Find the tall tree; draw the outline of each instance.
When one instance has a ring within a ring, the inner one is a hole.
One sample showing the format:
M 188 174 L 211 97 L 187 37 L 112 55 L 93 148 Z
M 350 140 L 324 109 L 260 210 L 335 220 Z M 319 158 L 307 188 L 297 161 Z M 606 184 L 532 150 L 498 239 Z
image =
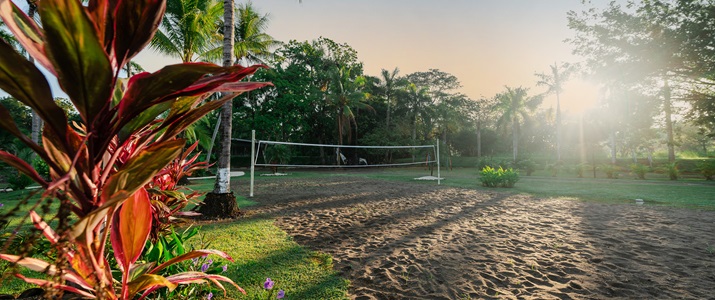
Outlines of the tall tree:
M 386 106 L 386 124 L 385 126 L 386 130 L 390 130 L 390 122 L 392 103 L 394 100 L 396 92 L 400 89 L 404 89 L 406 82 L 407 81 L 398 79 L 399 69 L 396 67 L 391 71 L 384 69 L 381 70 L 381 74 L 380 83 L 379 87 L 384 97 Z
M 234 26 L 234 53 L 235 63 L 246 65 L 258 63 L 266 64 L 275 58 L 274 49 L 282 44 L 277 41 L 270 35 L 266 33 L 270 19 L 269 14 L 261 14 L 256 10 L 251 1 L 243 4 L 239 4 L 234 13 L 236 16 L 236 23 Z M 218 47 L 207 52 L 205 56 L 207 60 L 219 60 L 222 56 L 223 49 Z
M 581 13 L 569 12 L 569 28 L 576 30 L 576 37 L 570 41 L 576 47 L 574 52 L 587 58 L 588 65 L 594 73 L 600 74 L 604 81 L 626 83 L 647 89 L 660 91 L 661 107 L 665 121 L 666 142 L 669 161 L 675 161 L 675 145 L 673 131 L 673 88 L 672 81 L 687 81 L 688 78 L 702 76 L 702 70 L 707 68 L 697 67 L 704 62 L 690 59 L 691 38 L 695 38 L 691 28 L 683 27 L 695 16 L 702 15 L 702 11 L 692 11 L 692 4 L 703 1 L 671 1 L 651 0 L 629 3 L 625 8 L 613 1 L 604 10 L 592 9 Z M 711 3 L 706 10 L 713 10 Z M 675 91 L 682 94 L 686 91 Z M 700 31 L 695 36 L 704 33 Z
M 497 121 L 500 126 L 504 128 L 510 124 L 512 136 L 513 158 L 514 163 L 518 160 L 518 151 L 519 129 L 521 122 L 529 118 L 529 112 L 537 107 L 541 103 L 542 97 L 528 97 L 528 89 L 522 87 L 512 88 L 507 86 L 505 91 L 501 93 L 497 96 L 498 102 L 496 107 L 501 111 L 501 115 Z
M 544 73 L 539 73 L 535 74 L 538 79 L 537 85 L 541 86 L 545 86 L 548 88 L 545 94 L 555 94 L 557 102 L 556 109 L 555 125 L 556 129 L 556 160 L 561 162 L 561 142 L 562 138 L 561 125 L 561 117 L 560 94 L 563 90 L 563 85 L 570 74 L 570 65 L 567 63 L 562 63 L 561 65 L 554 63 L 555 64 L 550 66 L 550 72 L 546 74 Z
M 43 125 L 43 120 L 34 109 L 32 112 L 32 126 L 31 137 L 32 141 L 39 144 L 39 142 Z M 28 15 L 31 19 L 35 19 L 37 11 L 38 11 L 37 0 L 27 0 L 28 8 Z M 34 58 L 28 55 L 31 62 L 34 62 Z
M 343 145 L 343 137 L 347 136 L 349 144 L 353 141 L 353 131 L 357 132 L 357 125 L 355 109 L 364 109 L 373 110 L 372 107 L 364 102 L 368 95 L 363 90 L 365 83 L 365 77 L 361 76 L 355 76 L 352 74 L 353 70 L 346 67 L 341 67 L 334 70 L 332 74 L 331 87 L 332 87 L 326 96 L 329 102 L 337 111 L 336 117 L 336 121 L 338 132 L 338 139 L 339 145 Z

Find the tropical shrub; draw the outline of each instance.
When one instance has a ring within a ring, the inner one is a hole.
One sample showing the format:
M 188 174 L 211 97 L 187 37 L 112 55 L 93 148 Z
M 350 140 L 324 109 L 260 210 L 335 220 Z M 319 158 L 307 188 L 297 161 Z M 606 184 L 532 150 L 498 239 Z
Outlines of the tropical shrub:
M 636 175 L 638 179 L 645 179 L 645 176 L 648 171 L 649 171 L 649 167 L 645 165 L 639 164 L 631 164 L 630 167 L 631 171 Z
M 497 169 L 487 166 L 481 170 L 479 179 L 483 186 L 488 187 L 504 187 L 509 188 L 513 187 L 519 179 L 519 173 L 510 168 L 506 170 L 500 167 Z
M 617 179 L 618 177 L 619 168 L 617 165 L 609 164 L 603 164 L 599 166 L 599 169 L 606 174 L 607 178 L 612 179 Z
M 562 162 L 559 161 L 552 164 L 548 164 L 547 167 L 547 168 L 550 172 L 552 177 L 556 177 L 561 170 L 563 166 Z
M 20 172 L 13 170 L 13 172 L 12 170 L 7 178 L 7 181 L 11 189 L 16 190 L 20 190 L 24 189 L 28 186 L 33 183 L 33 180 L 28 176 Z
M 276 145 L 272 145 L 268 147 L 265 151 L 265 155 L 268 162 L 272 164 L 284 164 L 288 163 L 292 155 L 290 149 L 287 145 L 278 144 Z M 278 167 L 272 167 L 273 173 L 277 173 Z
M 51 226 L 34 210 L 28 213 L 34 225 L 51 244 L 57 259 L 51 262 L 12 254 L 0 254 L 0 259 L 46 274 L 44 279 L 27 278 L 21 274 L 14 275 L 29 283 L 40 285 L 52 293 L 48 297 L 59 298 L 64 291 L 83 298 L 128 299 L 147 295 L 160 288 L 174 289 L 179 284 L 206 282 L 218 283 L 223 280 L 241 289 L 225 276 L 192 271 L 166 276 L 160 275 L 163 270 L 177 262 L 212 254 L 232 260 L 227 254 L 216 250 L 194 250 L 158 265 L 138 261 L 150 234 L 153 222 L 151 200 L 146 185 L 180 154 L 186 142 L 177 137 L 186 127 L 232 98 L 238 93 L 261 87 L 266 83 L 238 82 L 260 67 L 223 67 L 208 63 L 191 63 L 166 66 L 153 74 L 145 72 L 132 76 L 126 84 L 117 77 L 121 68 L 150 41 L 166 8 L 166 2 L 159 0 L 129 1 L 100 1 L 44 0 L 38 3 L 38 12 L 42 23 L 40 27 L 11 1 L 0 1 L 0 15 L 6 26 L 34 59 L 34 64 L 0 39 L 0 88 L 38 113 L 45 123 L 40 147 L 20 131 L 6 109 L 0 105 L 0 128 L 18 138 L 49 166 L 50 179 L 46 180 L 27 162 L 6 151 L 0 151 L 1 160 L 29 177 L 44 189 L 41 202 L 58 199 L 60 204 Z M 70 124 L 65 111 L 54 102 L 48 81 L 35 63 L 53 74 L 79 114 L 80 121 Z M 226 92 L 222 99 L 204 102 L 209 92 Z M 105 255 L 111 251 L 117 263 L 116 269 Z M 112 271 L 117 271 L 121 278 L 115 281 Z
M 518 168 L 521 169 L 525 171 L 527 176 L 530 176 L 536 169 L 536 163 L 533 161 L 529 159 L 525 159 L 520 161 L 517 163 Z
M 672 162 L 674 163 L 668 163 L 663 166 L 662 169 L 666 174 L 668 174 L 670 180 L 678 180 L 680 173 L 676 162 Z
M 710 181 L 714 179 L 715 177 L 715 160 L 708 160 L 698 163 L 697 167 L 699 171 L 704 177 L 705 179 Z

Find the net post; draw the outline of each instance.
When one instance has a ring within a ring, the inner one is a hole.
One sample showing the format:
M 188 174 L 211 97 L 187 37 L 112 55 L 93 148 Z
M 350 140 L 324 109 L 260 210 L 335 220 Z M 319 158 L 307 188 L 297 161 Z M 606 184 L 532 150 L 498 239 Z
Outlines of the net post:
M 437 138 L 436 150 L 437 166 L 437 174 L 438 180 L 437 178 L 438 185 L 441 185 L 441 181 L 440 166 L 440 159 L 439 142 L 439 138 Z
M 249 197 L 253 197 L 254 193 L 254 181 L 255 159 L 255 130 L 252 130 L 251 135 L 251 155 L 250 176 L 250 188 Z

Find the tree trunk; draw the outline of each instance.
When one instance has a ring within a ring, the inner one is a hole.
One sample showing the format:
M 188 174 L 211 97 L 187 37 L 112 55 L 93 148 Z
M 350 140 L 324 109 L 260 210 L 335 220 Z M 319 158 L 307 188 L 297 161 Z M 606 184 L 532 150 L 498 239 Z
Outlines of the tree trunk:
M 213 192 L 207 195 L 202 206 L 198 209 L 204 218 L 212 219 L 221 218 L 231 218 L 239 216 L 240 212 L 235 197 L 230 189 L 230 162 L 232 130 L 232 114 L 233 100 L 229 100 L 222 106 L 221 115 L 221 144 L 216 181 Z M 233 0 L 224 0 L 224 29 L 223 62 L 223 66 L 231 66 L 233 61 L 234 35 L 234 4 Z
M 481 139 L 481 122 L 478 122 L 477 125 L 477 157 L 481 158 L 482 154 Z
M 560 100 L 560 96 L 558 90 L 556 92 L 557 103 L 556 118 L 556 146 L 557 162 L 561 162 L 561 119 Z
M 611 163 L 615 165 L 616 163 L 616 145 L 615 130 L 613 127 L 609 135 L 611 158 Z
M 513 146 L 513 161 L 517 163 L 518 149 L 518 135 L 517 122 L 515 118 L 513 118 L 512 121 L 512 126 Z
M 666 127 L 667 140 L 668 156 L 668 162 L 675 162 L 675 151 L 674 147 L 675 145 L 674 140 L 673 127 L 672 114 L 671 95 L 671 91 L 668 82 L 666 78 L 663 94 L 664 100 L 664 107 Z

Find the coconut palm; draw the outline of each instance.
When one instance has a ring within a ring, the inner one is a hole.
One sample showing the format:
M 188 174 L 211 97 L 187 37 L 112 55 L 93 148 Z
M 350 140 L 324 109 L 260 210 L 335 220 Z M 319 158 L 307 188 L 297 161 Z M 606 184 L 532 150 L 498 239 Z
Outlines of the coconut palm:
M 555 122 L 556 132 L 556 157 L 557 161 L 561 161 L 561 121 L 560 98 L 560 94 L 563 89 L 563 84 L 567 79 L 571 71 L 570 67 L 568 63 L 564 63 L 560 66 L 556 63 L 550 67 L 550 74 L 539 73 L 535 74 L 540 80 L 536 84 L 540 86 L 543 85 L 549 87 L 545 94 L 555 93 L 557 102 Z
M 260 14 L 254 7 L 251 1 L 244 4 L 239 4 L 234 13 L 237 17 L 236 23 L 234 29 L 235 33 L 233 51 L 237 65 L 239 63 L 245 64 L 266 63 L 274 58 L 273 49 L 279 46 L 279 42 L 265 32 L 268 26 L 270 19 L 268 14 Z M 207 60 L 214 61 L 218 61 L 222 56 L 222 48 L 217 47 L 207 52 L 204 56 Z
M 366 109 L 374 111 L 371 106 L 363 102 L 368 98 L 368 94 L 363 91 L 366 81 L 365 77 L 361 76 L 352 76 L 352 69 L 344 66 L 335 69 L 331 73 L 331 87 L 326 97 L 329 105 L 336 109 L 337 113 L 336 117 L 338 132 L 339 145 L 343 145 L 343 137 L 347 135 L 348 143 L 352 143 L 353 131 L 357 134 L 357 124 L 354 109 Z
M 397 91 L 405 88 L 407 83 L 405 80 L 401 80 L 397 77 L 399 73 L 399 68 L 396 67 L 391 71 L 382 68 L 381 73 L 380 84 L 378 87 L 381 89 L 384 96 L 387 110 L 386 111 L 386 130 L 390 129 L 391 108 Z
M 168 56 L 181 58 L 182 62 L 190 62 L 199 60 L 208 51 L 217 47 L 220 43 L 221 36 L 217 33 L 224 7 L 222 2 L 215 0 L 168 0 L 165 14 L 159 29 L 151 42 L 150 47 L 158 52 Z
M 527 93 L 528 89 L 522 87 L 516 88 L 511 88 L 507 86 L 505 91 L 496 96 L 497 102 L 496 108 L 501 111 L 502 115 L 498 119 L 497 124 L 504 129 L 509 123 L 511 127 L 513 144 L 513 159 L 516 163 L 518 155 L 518 149 L 519 127 L 521 122 L 529 118 L 529 112 L 537 107 L 541 103 L 542 97 L 528 97 Z

